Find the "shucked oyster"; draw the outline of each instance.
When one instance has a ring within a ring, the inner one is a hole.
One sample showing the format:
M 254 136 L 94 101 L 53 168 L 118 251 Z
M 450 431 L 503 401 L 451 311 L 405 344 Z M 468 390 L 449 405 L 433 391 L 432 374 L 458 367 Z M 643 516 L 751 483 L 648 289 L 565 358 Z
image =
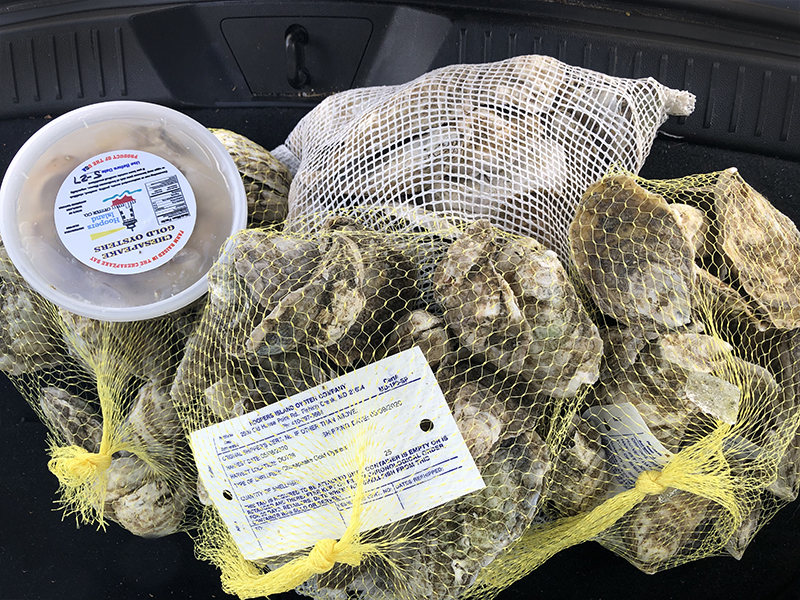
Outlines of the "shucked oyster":
M 496 367 L 520 374 L 543 392 L 555 396 L 570 396 L 575 394 L 581 384 L 594 382 L 598 379 L 602 344 L 596 326 L 592 323 L 556 255 L 531 238 L 502 237 L 487 221 L 478 221 L 471 225 L 462 237 L 454 242 L 434 275 L 435 292 L 444 310 L 445 319 L 463 347 L 477 355 L 483 355 Z
M 688 324 L 691 318 L 691 301 L 694 282 L 694 247 L 686 238 L 675 216 L 663 198 L 644 189 L 630 176 L 616 175 L 605 178 L 589 187 L 582 198 L 569 232 L 572 256 L 580 276 L 600 310 L 624 324 L 646 329 L 673 329 Z
M 265 149 L 242 135 L 223 129 L 211 129 L 211 131 L 224 146 L 233 159 L 242 177 L 248 204 L 248 227 L 262 227 L 279 223 L 285 220 L 288 212 L 288 195 L 292 177 L 287 167 Z
M 718 230 L 717 243 L 734 276 L 744 290 L 766 314 L 775 328 L 792 329 L 800 327 L 800 233 L 792 221 L 776 209 L 761 195 L 744 181 L 735 169 L 729 169 L 720 176 L 716 186 L 714 209 L 716 213 Z

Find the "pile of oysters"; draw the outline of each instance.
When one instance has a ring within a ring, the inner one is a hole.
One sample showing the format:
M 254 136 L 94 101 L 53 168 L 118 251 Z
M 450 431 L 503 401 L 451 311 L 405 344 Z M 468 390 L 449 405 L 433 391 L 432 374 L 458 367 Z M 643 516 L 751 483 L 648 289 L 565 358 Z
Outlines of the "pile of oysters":
M 623 174 L 609 175 L 586 190 L 568 233 L 577 276 L 588 294 L 604 345 L 599 378 L 586 395 L 587 405 L 616 406 L 640 417 L 665 450 L 664 459 L 725 426 L 725 456 L 732 474 L 732 490 L 741 500 L 742 517 L 734 532 L 725 532 L 719 506 L 704 498 L 674 489 L 646 499 L 600 538 L 603 543 L 649 573 L 691 558 L 715 528 L 726 543 L 725 550 L 739 559 L 757 529 L 764 506 L 797 498 L 800 437 L 798 433 L 798 337 L 800 330 L 800 235 L 795 225 L 745 182 L 734 168 L 720 173 L 666 182 L 649 182 Z M 572 443 L 562 453 L 550 491 L 550 509 L 558 515 L 573 515 L 598 505 L 611 493 L 614 456 L 608 455 L 600 435 L 586 421 L 576 417 Z

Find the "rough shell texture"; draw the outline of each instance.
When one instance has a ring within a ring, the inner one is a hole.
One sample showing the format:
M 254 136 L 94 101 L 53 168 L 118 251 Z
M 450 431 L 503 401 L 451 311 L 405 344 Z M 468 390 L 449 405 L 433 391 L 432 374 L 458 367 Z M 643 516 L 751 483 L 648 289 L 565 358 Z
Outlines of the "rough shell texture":
M 406 314 L 398 323 L 396 327 L 391 333 L 387 344 L 390 354 L 403 351 L 415 346 L 419 347 L 433 371 L 436 371 L 446 356 L 455 351 L 455 345 L 448 333 L 443 319 L 422 309 L 417 309 Z
M 303 346 L 313 349 L 322 349 L 339 341 L 355 322 L 365 305 L 365 297 L 363 292 L 364 264 L 357 246 L 350 240 L 343 237 L 335 237 L 325 248 L 318 268 L 310 275 L 308 284 L 287 294 L 279 300 L 276 306 L 251 333 L 245 348 L 250 352 L 267 355 L 294 350 Z
M 190 497 L 189 488 L 182 479 L 159 477 L 138 457 L 131 454 L 112 459 L 111 465 L 107 471 L 107 481 L 104 511 L 105 515 L 136 535 L 144 537 L 162 537 L 176 532 L 181 525 Z
M 408 314 L 419 296 L 417 285 L 417 268 L 403 252 L 371 231 L 366 231 L 351 221 L 340 217 L 327 222 L 322 230 L 330 232 L 331 239 L 346 238 L 354 244 L 364 265 L 361 291 L 364 297 L 364 306 L 353 324 L 335 346 L 328 349 L 328 353 L 335 363 L 343 367 L 351 367 L 371 363 L 384 357 L 388 351 L 387 340 L 396 324 Z
M 50 386 L 42 389 L 40 397 L 40 405 L 44 417 L 50 426 L 58 432 L 64 445 L 77 445 L 94 454 L 99 451 L 102 438 L 102 420 L 94 408 L 87 402 L 63 389 Z
M 252 227 L 263 227 L 276 224 L 284 221 L 288 212 L 288 197 L 292 176 L 287 167 L 264 148 L 240 134 L 221 129 L 210 129 L 216 138 L 223 144 L 233 159 L 242 177 L 248 204 L 248 225 Z
M 604 500 L 611 482 L 611 470 L 602 441 L 600 433 L 576 415 L 569 430 L 565 446 L 556 459 L 547 495 L 548 499 L 553 511 L 560 516 L 571 516 L 591 510 Z
M 0 247 L 0 371 L 13 376 L 38 371 L 58 362 L 57 350 L 58 344 L 48 303 L 26 285 L 5 254 L 4 247 Z
M 708 252 L 706 248 L 706 240 L 709 230 L 709 220 L 703 211 L 695 206 L 679 203 L 672 203 L 667 206 L 672 213 L 687 240 L 694 249 L 696 258 L 704 257 Z
M 712 320 L 719 323 L 727 321 L 735 324 L 736 328 L 748 328 L 754 331 L 766 331 L 771 325 L 761 309 L 753 305 L 729 285 L 702 268 L 696 267 L 695 272 L 696 276 L 692 302 L 693 318 L 703 320 Z
M 470 226 L 462 237 L 454 242 L 434 275 L 435 293 L 444 310 L 445 319 L 463 347 L 477 355 L 483 355 L 498 368 L 522 375 L 545 393 L 556 396 L 573 396 L 582 384 L 597 381 L 603 344 L 596 327 L 589 318 L 558 258 L 531 238 L 504 238 L 486 221 L 478 221 Z
M 656 339 L 646 344 L 631 368 L 618 370 L 613 373 L 604 371 L 603 377 L 594 390 L 596 404 L 613 404 L 630 403 L 634 405 L 655 437 L 670 451 L 677 451 L 688 430 L 708 424 L 708 419 L 718 419 L 731 424 L 736 422 L 741 394 L 740 389 L 722 378 L 705 372 L 688 369 L 665 358 L 663 350 Z
M 569 237 L 573 260 L 580 276 L 600 310 L 624 324 L 647 329 L 675 328 L 688 324 L 691 318 L 691 301 L 694 278 L 694 248 L 687 240 L 675 217 L 662 197 L 648 192 L 631 177 L 619 175 L 605 178 L 589 187 L 582 198 L 569 231 Z
M 661 565 L 687 551 L 695 540 L 702 539 L 703 535 L 700 530 L 706 518 L 713 514 L 711 501 L 683 491 L 677 493 L 646 497 L 636 508 L 627 514 L 619 525 L 612 528 L 610 534 L 604 534 L 601 538 L 603 544 L 621 548 L 626 558 L 644 572 L 652 573 L 660 570 Z
M 719 177 L 715 199 L 715 209 L 719 231 L 717 243 L 739 283 L 746 292 L 766 314 L 773 326 L 784 329 L 800 328 L 800 233 L 794 223 L 770 204 L 766 199 L 750 186 L 734 171 L 727 171 Z

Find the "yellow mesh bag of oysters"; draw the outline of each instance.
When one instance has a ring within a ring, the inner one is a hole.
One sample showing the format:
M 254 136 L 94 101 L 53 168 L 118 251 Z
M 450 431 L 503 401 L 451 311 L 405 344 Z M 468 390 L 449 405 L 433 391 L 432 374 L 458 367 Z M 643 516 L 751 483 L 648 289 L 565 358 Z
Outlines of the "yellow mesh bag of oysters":
M 195 472 L 190 450 L 170 397 L 170 389 L 188 337 L 200 318 L 204 300 L 159 319 L 129 323 L 101 321 L 80 316 L 55 306 L 31 289 L 12 263 L 0 241 L 0 370 L 9 377 L 49 429 L 49 468 L 60 480 L 58 503 L 66 514 L 76 514 L 78 521 L 104 527 L 110 519 L 136 535 L 151 537 L 167 535 L 193 525 L 191 504 L 196 504 L 195 481 L 186 479 L 186 474 Z M 233 132 L 217 129 L 213 132 L 229 152 L 241 173 L 247 194 L 249 226 L 269 227 L 285 220 L 291 173 L 262 147 Z
M 132 323 L 112 323 L 86 318 L 56 307 L 30 288 L 8 258 L 4 247 L 0 246 L 0 296 L 2 323 L 0 346 L 0 367 L 48 427 L 49 469 L 59 478 L 59 504 L 66 514 L 75 514 L 79 522 L 96 524 L 104 528 L 109 519 L 138 535 L 153 537 L 170 534 L 186 526 L 185 514 L 195 491 L 183 474 L 191 469 L 192 458 L 168 393 L 187 337 L 200 315 L 197 305 L 167 317 Z
M 468 592 L 482 569 L 523 534 L 536 515 L 556 456 L 562 451 L 580 390 L 598 378 L 603 343 L 558 257 L 534 240 L 504 233 L 484 220 L 456 226 L 430 215 L 437 226 L 411 233 L 399 216 L 356 211 L 328 218 L 314 234 L 247 229 L 230 239 L 209 275 L 209 301 L 175 377 L 171 396 L 190 437 L 198 468 L 198 495 L 206 507 L 196 539 L 198 556 L 220 566 L 224 590 L 246 599 L 294 589 L 317 598 L 336 597 L 349 590 L 374 598 L 457 598 Z M 362 226 L 364 222 L 380 224 L 380 232 Z
M 649 181 L 615 171 L 586 190 L 569 230 L 570 247 L 583 298 L 599 328 L 604 347 L 599 379 L 581 402 L 564 450 L 555 459 L 544 511 L 550 521 L 531 528 L 497 560 L 480 573 L 477 587 L 489 595 L 539 566 L 561 548 L 594 539 L 649 574 L 713 554 L 740 558 L 750 540 L 775 511 L 797 497 L 799 488 L 800 401 L 800 235 L 796 226 L 743 180 L 735 168 L 721 172 L 663 181 Z

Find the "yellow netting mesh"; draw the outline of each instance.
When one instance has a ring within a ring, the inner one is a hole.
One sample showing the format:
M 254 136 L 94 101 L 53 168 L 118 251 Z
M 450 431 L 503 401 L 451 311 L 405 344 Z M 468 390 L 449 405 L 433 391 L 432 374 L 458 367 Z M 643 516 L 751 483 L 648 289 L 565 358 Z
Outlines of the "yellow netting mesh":
M 192 460 L 168 391 L 186 341 L 198 317 L 198 309 L 192 306 L 170 317 L 135 323 L 111 323 L 97 321 L 60 310 L 31 290 L 18 275 L 3 251 L 2 304 L 5 337 L 2 368 L 49 427 L 49 467 L 60 481 L 60 502 L 66 514 L 75 513 L 79 521 L 103 526 L 110 518 L 139 536 L 164 536 L 183 527 L 186 510 L 193 494 L 184 476 Z
M 261 564 L 277 570 L 263 573 L 244 559 L 213 506 L 208 506 L 197 541 L 199 555 L 221 566 L 225 590 L 248 598 L 295 588 L 317 597 L 333 597 L 342 589 L 363 589 L 375 597 L 454 597 L 470 587 L 483 566 L 522 535 L 535 516 L 551 466 L 552 448 L 561 448 L 580 385 L 597 380 L 603 344 L 558 258 L 532 239 L 504 234 L 484 221 L 436 232 L 377 232 L 363 228 L 356 219 L 366 217 L 361 210 L 351 218 L 337 215 L 312 234 L 249 230 L 232 237 L 209 275 L 210 301 L 187 350 L 172 389 L 172 397 L 189 432 L 259 408 L 414 345 L 421 347 L 487 487 L 400 521 L 375 528 L 357 528 L 375 510 L 358 489 L 364 466 L 375 464 L 369 449 L 385 445 L 388 425 L 378 418 L 356 419 L 338 461 L 350 475 L 334 499 L 348 527 L 338 542 L 322 540 L 309 550 L 262 558 Z M 426 304 L 420 291 L 417 262 L 428 263 L 439 257 L 432 284 L 435 303 Z M 329 525 L 318 512 L 311 511 L 304 531 L 282 530 L 283 537 L 304 539 Z M 334 474 L 311 468 L 312 477 L 322 482 Z
M 536 568 L 561 548 L 594 539 L 648 573 L 707 556 L 726 554 L 739 558 L 756 532 L 783 504 L 796 498 L 800 487 L 797 447 L 800 440 L 797 378 L 800 367 L 797 342 L 800 277 L 800 236 L 796 227 L 743 180 L 734 168 L 721 172 L 668 181 L 647 181 L 622 172 L 612 173 L 586 190 L 570 228 L 570 244 L 577 273 L 588 292 L 605 347 L 599 378 L 579 407 L 567 446 L 552 466 L 555 472 L 544 508 L 550 522 L 530 528 L 513 547 L 479 576 L 479 587 L 489 595 Z

